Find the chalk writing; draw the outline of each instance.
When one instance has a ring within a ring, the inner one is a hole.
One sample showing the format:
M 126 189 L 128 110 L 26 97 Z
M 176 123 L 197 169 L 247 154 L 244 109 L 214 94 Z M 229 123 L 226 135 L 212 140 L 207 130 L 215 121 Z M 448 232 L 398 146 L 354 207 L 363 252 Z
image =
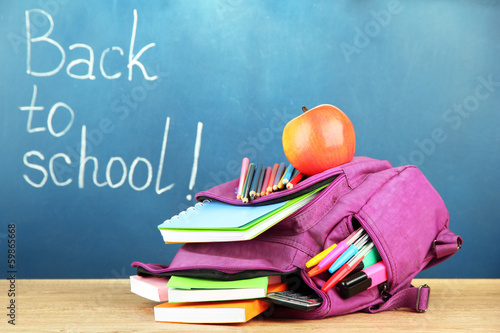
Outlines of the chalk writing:
M 66 61 L 66 52 L 61 44 L 56 40 L 49 38 L 53 31 L 54 27 L 54 21 L 51 15 L 42 9 L 32 9 L 25 12 L 26 18 L 27 64 L 26 62 L 27 74 L 39 77 L 47 77 L 55 75 L 63 68 Z M 72 51 L 78 48 L 87 50 L 89 54 L 88 59 L 81 58 L 71 61 L 66 68 L 66 72 L 69 77 L 77 79 L 86 79 L 95 80 L 94 70 L 95 60 L 94 51 L 92 47 L 86 44 L 80 43 L 74 43 L 67 48 Z M 60 55 L 60 62 L 51 70 L 43 71 L 36 71 L 32 69 L 33 48 L 36 43 L 47 43 L 56 48 Z M 158 76 L 149 76 L 144 65 L 139 60 L 142 55 L 149 49 L 155 46 L 155 43 L 150 43 L 142 48 L 136 54 L 134 51 L 137 29 L 137 21 L 138 19 L 137 10 L 134 9 L 134 19 L 128 55 L 128 80 L 132 82 L 133 76 L 133 69 L 136 65 L 141 71 L 146 80 L 156 80 Z M 99 69 L 102 76 L 107 79 L 118 79 L 122 73 L 118 72 L 111 74 L 107 73 L 105 69 L 105 59 L 110 51 L 118 52 L 120 56 L 124 56 L 124 50 L 118 46 L 114 46 L 107 48 L 101 53 L 99 64 Z M 49 27 L 47 31 L 39 36 L 32 36 L 31 25 L 31 18 L 34 13 L 42 15 L 49 21 Z M 87 65 L 87 72 L 84 74 L 77 74 L 71 71 L 77 65 Z
M 72 154 L 73 160 L 65 152 L 58 152 L 49 157 L 41 150 L 29 150 L 23 156 L 23 163 L 27 168 L 23 174 L 24 180 L 34 188 L 43 188 L 48 182 L 60 187 L 73 185 L 82 190 L 91 184 L 97 187 L 119 188 L 127 184 L 135 191 L 143 191 L 151 187 L 156 172 L 155 192 L 159 195 L 172 189 L 175 183 L 162 186 L 161 182 L 165 167 L 165 154 L 170 126 L 170 117 L 166 117 L 162 140 L 157 167 L 147 158 L 137 155 L 129 165 L 122 156 L 111 156 L 106 163 L 91 154 L 92 145 L 95 141 L 95 129 L 88 132 L 85 123 L 81 128 L 79 151 Z M 89 45 L 81 43 L 74 43 L 65 48 L 60 42 L 51 37 L 55 24 L 52 16 L 43 9 L 30 9 L 25 12 L 26 26 L 26 74 L 36 77 L 50 77 L 58 74 L 67 62 L 67 53 L 79 49 L 89 56 L 85 58 L 74 59 L 67 64 L 66 73 L 70 78 L 80 80 L 96 80 L 96 74 L 94 49 Z M 72 129 L 78 112 L 65 102 L 58 101 L 49 108 L 37 104 L 38 86 L 34 83 L 30 105 L 20 105 L 19 109 L 27 114 L 26 130 L 31 135 L 42 135 L 47 132 L 55 138 L 61 138 Z M 157 81 L 159 75 L 150 75 L 140 59 L 145 52 L 154 47 L 156 43 L 150 43 L 135 52 L 136 45 L 138 14 L 134 8 L 133 15 L 133 22 L 127 61 L 128 81 L 133 81 L 133 69 L 138 68 L 142 74 L 141 79 L 145 82 Z M 103 78 L 113 80 L 122 77 L 122 71 L 112 71 L 106 66 L 108 55 L 124 57 L 126 53 L 122 47 L 114 45 L 104 49 L 100 54 L 98 70 Z M 194 152 L 194 158 L 189 185 L 190 190 L 194 188 L 197 172 L 203 123 L 198 122 Z M 48 47 L 53 50 L 50 54 L 58 56 L 53 67 L 45 70 L 35 69 L 35 57 L 43 58 Z M 147 95 L 146 89 L 152 90 L 150 84 L 134 87 L 131 93 L 134 101 L 139 101 Z M 120 119 L 125 119 L 129 110 L 119 103 L 113 103 L 112 112 L 121 111 Z M 114 128 L 109 119 L 105 118 L 100 123 L 101 131 L 105 133 Z M 31 22 L 35 20 L 45 19 L 49 26 L 42 31 L 43 24 L 36 24 L 38 29 L 31 29 Z M 131 107 L 136 107 L 136 103 L 131 101 L 129 95 L 123 95 L 121 100 Z M 59 121 L 54 121 L 56 114 L 65 116 L 58 116 Z M 85 178 L 91 174 L 91 180 Z

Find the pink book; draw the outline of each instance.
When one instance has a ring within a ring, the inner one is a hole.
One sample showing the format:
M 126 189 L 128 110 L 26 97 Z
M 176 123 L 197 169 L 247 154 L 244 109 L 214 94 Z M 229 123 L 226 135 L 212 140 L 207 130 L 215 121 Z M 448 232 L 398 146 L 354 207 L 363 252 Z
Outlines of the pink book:
M 150 276 L 152 277 L 145 277 L 137 275 L 132 275 L 134 276 L 130 276 L 131 292 L 132 292 L 140 296 L 156 302 L 163 302 L 168 301 L 168 290 L 167 285 L 169 278 Z

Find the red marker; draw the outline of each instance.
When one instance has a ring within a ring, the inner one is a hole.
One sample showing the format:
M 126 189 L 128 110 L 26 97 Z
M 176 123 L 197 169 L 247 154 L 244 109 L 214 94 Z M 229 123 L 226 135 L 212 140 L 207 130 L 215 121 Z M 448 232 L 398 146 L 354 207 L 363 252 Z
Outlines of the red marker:
M 329 290 L 356 268 L 357 265 L 363 260 L 365 255 L 373 248 L 373 243 L 371 242 L 367 245 L 359 252 L 346 263 L 337 270 L 322 287 L 321 289 L 323 292 L 327 292 Z

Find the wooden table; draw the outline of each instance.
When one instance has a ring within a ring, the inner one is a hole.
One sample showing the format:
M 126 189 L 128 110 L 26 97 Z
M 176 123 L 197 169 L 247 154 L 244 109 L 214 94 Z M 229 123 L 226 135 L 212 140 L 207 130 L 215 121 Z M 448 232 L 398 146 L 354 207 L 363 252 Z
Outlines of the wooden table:
M 206 331 L 275 332 L 303 332 L 314 331 L 345 332 L 399 332 L 404 331 L 423 332 L 456 331 L 500 332 L 500 279 L 436 279 L 414 280 L 414 285 L 428 284 L 431 288 L 431 297 L 428 311 L 424 314 L 401 309 L 375 314 L 357 313 L 343 316 L 311 321 L 303 320 L 264 319 L 256 318 L 245 324 L 217 325 L 158 323 L 154 322 L 153 307 L 156 303 L 142 298 L 130 292 L 129 279 L 88 280 L 16 280 L 15 285 L 15 327 L 8 323 L 9 302 L 12 298 L 8 297 L 9 281 L 4 279 L 0 282 L 2 317 L 1 315 L 0 332 L 163 332 Z

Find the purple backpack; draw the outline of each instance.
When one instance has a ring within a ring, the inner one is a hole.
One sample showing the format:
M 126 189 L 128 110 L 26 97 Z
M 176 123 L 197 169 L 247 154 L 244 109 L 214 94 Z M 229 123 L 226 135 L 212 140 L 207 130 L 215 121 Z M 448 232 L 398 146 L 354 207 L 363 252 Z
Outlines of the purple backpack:
M 426 269 L 450 257 L 461 247 L 462 239 L 449 230 L 449 215 L 443 200 L 416 166 L 392 167 L 390 163 L 365 157 L 355 157 L 351 162 L 310 177 L 299 183 L 291 189 L 280 191 L 251 201 L 251 205 L 266 204 L 293 198 L 329 183 L 327 187 L 311 202 L 257 237 L 249 241 L 210 243 L 191 243 L 183 245 L 169 265 L 147 264 L 136 262 L 131 264 L 143 275 L 177 275 L 224 279 L 228 280 L 279 274 L 287 277 L 291 289 L 303 284 L 323 299 L 322 305 L 313 311 L 304 311 L 275 307 L 270 315 L 280 317 L 314 319 L 360 311 L 375 312 L 403 307 L 412 308 L 420 312 L 426 311 L 431 288 L 426 285 L 414 288 L 410 283 L 420 270 Z M 325 292 L 320 290 L 329 274 L 321 274 L 311 277 L 306 274 L 306 262 L 321 251 L 344 239 L 359 226 L 364 228 L 374 243 L 387 269 L 388 279 L 383 288 L 371 288 L 347 299 L 341 298 L 335 287 Z M 200 201 L 208 198 L 236 205 L 243 204 L 235 198 L 234 190 L 238 183 L 238 178 L 197 194 L 196 198 Z

